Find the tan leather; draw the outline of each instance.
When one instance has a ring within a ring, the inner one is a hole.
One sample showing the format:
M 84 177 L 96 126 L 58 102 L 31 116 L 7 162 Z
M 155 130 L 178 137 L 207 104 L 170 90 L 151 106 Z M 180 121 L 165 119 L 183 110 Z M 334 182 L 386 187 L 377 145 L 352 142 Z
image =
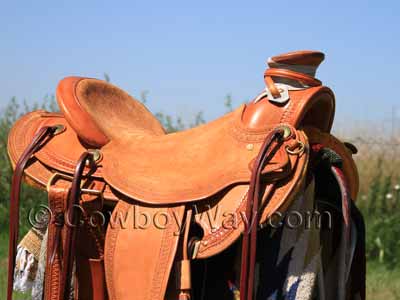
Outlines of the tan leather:
M 296 51 L 272 57 L 268 60 L 269 67 L 264 74 L 268 89 L 275 89 L 273 81 L 276 79 L 284 79 L 294 84 L 307 84 L 309 88 L 297 90 L 289 90 L 289 101 L 285 103 L 276 103 L 265 97 L 259 101 L 248 104 L 245 109 L 242 118 L 243 123 L 250 128 L 261 128 L 267 124 L 287 123 L 297 128 L 308 125 L 318 128 L 325 132 L 329 132 L 332 126 L 335 112 L 335 100 L 333 92 L 328 88 L 323 86 L 320 80 L 316 79 L 312 75 L 299 73 L 296 67 L 301 69 L 312 68 L 311 74 L 315 74 L 315 70 L 324 59 L 324 54 L 317 51 Z
M 298 127 L 309 125 L 319 128 L 323 131 L 329 132 L 332 127 L 335 109 L 335 101 L 333 92 L 329 88 L 322 86 L 296 91 L 289 91 L 290 99 L 292 99 L 283 105 L 271 102 L 265 98 L 255 103 L 247 104 L 242 116 L 242 120 L 244 125 L 254 129 L 262 127 L 266 124 L 272 124 L 287 123 L 297 128 Z
M 269 86 L 277 96 L 278 90 L 274 90 L 274 80 L 279 76 L 300 83 L 315 83 L 297 90 L 289 90 L 289 100 L 283 104 L 274 102 L 265 97 L 259 101 L 247 104 L 210 123 L 178 133 L 166 134 L 158 120 L 139 102 L 117 87 L 96 79 L 69 77 L 62 80 L 57 88 L 57 98 L 62 114 L 38 111 L 25 115 L 12 128 L 8 141 L 8 152 L 13 166 L 37 131 L 44 126 L 63 125 L 64 129 L 32 156 L 29 166 L 25 170 L 26 179 L 44 190 L 55 173 L 62 174 L 57 180 L 57 188 L 69 188 L 80 156 L 89 149 L 98 148 L 101 155 L 95 166 L 87 166 L 83 173 L 84 186 L 101 192 L 102 197 L 82 195 L 81 203 L 96 203 L 102 210 L 103 199 L 115 205 L 104 241 L 99 242 L 90 232 L 82 231 L 79 236 L 86 241 L 90 237 L 104 248 L 104 266 L 102 252 L 92 245 L 88 254 L 83 248 L 77 250 L 78 269 L 77 298 L 82 299 L 166 299 L 173 300 L 179 297 L 171 278 L 175 277 L 181 289 L 181 299 L 190 296 L 190 271 L 188 259 L 204 259 L 218 254 L 234 243 L 248 226 L 242 218 L 250 201 L 248 195 L 250 180 L 260 148 L 271 132 L 283 125 L 291 134 L 279 143 L 273 143 L 278 148 L 269 154 L 269 159 L 262 169 L 260 185 L 264 191 L 259 210 L 259 223 L 263 224 L 274 212 L 286 210 L 305 183 L 309 157 L 310 143 L 320 143 L 332 148 L 344 158 L 344 175 L 349 178 L 352 197 L 357 195 L 358 179 L 354 163 L 343 144 L 329 134 L 333 122 L 335 103 L 333 92 L 310 74 L 296 74 L 288 68 L 289 71 L 268 71 Z M 274 64 L 316 68 L 324 58 L 323 53 L 314 51 L 299 51 L 272 57 Z M 178 233 L 192 204 L 196 207 L 193 218 L 203 233 L 194 243 L 196 250 L 190 258 L 184 257 L 188 240 Z M 163 216 L 170 216 L 164 230 L 151 226 L 141 230 L 135 220 L 137 213 L 143 222 L 143 214 Z M 238 217 L 236 227 L 226 228 L 224 211 Z M 204 213 L 217 216 L 211 225 Z M 105 272 L 107 295 L 103 278 Z M 171 275 L 177 266 L 180 271 Z
M 68 122 L 83 141 L 89 145 L 97 147 L 101 147 L 109 141 L 111 137 L 117 137 L 121 131 L 130 130 L 134 128 L 139 131 L 156 133 L 157 134 L 164 134 L 164 130 L 158 121 L 147 109 L 144 105 L 129 95 L 124 91 L 108 83 L 95 79 L 75 77 L 68 77 L 60 81 L 56 93 L 58 102 L 61 110 Z
M 65 233 L 64 214 L 66 210 L 66 205 L 69 193 L 69 189 L 53 187 L 49 191 L 49 207 L 52 212 L 51 219 L 48 228 L 48 234 L 46 263 L 44 287 L 44 299 L 55 300 L 61 299 L 65 288 L 61 283 L 63 265 L 62 260 L 63 254 L 63 250 L 65 243 Z
M 279 97 L 280 95 L 278 88 L 275 85 L 272 78 L 270 76 L 266 76 L 264 79 L 265 82 L 267 87 L 271 92 L 272 96 L 275 98 Z
M 73 174 L 76 163 L 79 157 L 86 149 L 80 142 L 75 132 L 61 114 L 54 113 L 50 113 L 43 111 L 36 111 L 25 115 L 15 123 L 9 135 L 8 142 L 8 152 L 12 161 L 16 161 L 21 153 L 37 130 L 42 127 L 47 126 L 61 125 L 66 128 L 62 133 L 55 136 L 43 148 L 36 152 L 35 157 L 41 165 L 60 171 L 67 174 Z M 48 180 L 47 176 L 37 178 L 39 183 L 45 186 Z M 96 177 L 103 177 L 99 168 L 94 175 Z M 29 176 L 29 167 L 26 172 Z M 37 176 L 37 172 L 32 172 Z
M 244 229 L 249 226 L 242 217 L 245 211 L 248 188 L 247 184 L 240 184 L 233 187 L 224 194 L 211 198 L 212 202 L 202 205 L 198 205 L 200 212 L 195 217 L 198 223 L 201 227 L 204 233 L 199 246 L 197 258 L 207 258 L 223 251 L 239 238 Z M 273 187 L 266 182 L 264 198 L 262 202 L 262 215 L 259 221 L 262 225 L 275 211 L 284 211 L 290 204 L 304 181 L 309 156 L 307 148 L 305 152 L 299 155 L 289 155 L 290 165 L 291 170 L 289 175 L 276 182 Z M 233 229 L 228 226 L 229 221 L 223 213 L 233 214 L 235 217 L 237 229 Z M 297 139 L 307 145 L 308 143 L 307 138 L 303 132 L 298 132 Z M 209 220 L 204 217 L 204 210 L 207 209 L 209 215 L 214 216 L 212 225 L 214 225 L 211 229 Z M 269 199 L 268 205 L 265 203 L 267 198 Z M 212 204 L 210 208 L 206 205 Z
M 242 125 L 240 118 L 244 110 L 243 106 L 233 112 L 215 121 L 199 127 L 181 132 L 160 136 L 145 136 L 132 131 L 120 136 L 102 148 L 103 157 L 103 174 L 105 179 L 111 186 L 129 197 L 151 204 L 163 204 L 194 201 L 204 199 L 233 184 L 249 182 L 252 161 L 256 156 L 262 142 L 266 136 L 276 125 L 268 125 L 261 129 L 251 130 Z M 288 154 L 285 150 L 286 146 L 298 137 L 292 127 L 293 137 L 285 142 L 285 146 L 281 147 L 264 169 L 264 173 L 271 179 L 282 177 L 281 173 L 290 167 Z M 147 159 L 141 159 L 144 152 Z
M 8 146 L 7 148 L 11 163 L 14 165 L 29 144 L 32 137 L 39 129 L 45 126 L 64 125 L 65 129 L 61 135 L 54 136 L 43 148 L 39 150 L 31 160 L 29 165 L 25 170 L 25 178 L 29 184 L 42 189 L 46 189 L 47 184 L 55 172 L 57 172 L 63 175 L 72 176 L 74 172 L 75 165 L 81 153 L 87 150 L 80 142 L 74 131 L 61 114 L 51 113 L 43 111 L 35 111 L 25 115 L 16 122 L 9 133 L 8 140 Z M 108 185 L 104 186 L 104 182 L 102 176 L 101 160 L 100 159 L 98 167 L 89 180 L 92 189 L 101 190 L 104 188 L 104 198 L 109 201 L 114 202 L 118 200 L 111 191 Z M 70 184 L 68 180 L 64 180 L 65 185 Z
M 107 137 L 99 130 L 96 124 L 94 124 L 88 113 L 83 109 L 78 97 L 77 96 L 75 91 L 80 81 L 85 80 L 85 78 L 75 77 L 67 77 L 59 82 L 56 92 L 56 97 L 61 111 L 69 123 L 84 141 L 88 144 L 96 147 L 106 144 L 108 141 Z
M 164 299 L 164 295 L 168 284 L 169 277 L 177 249 L 179 234 L 179 228 L 176 224 L 182 224 L 184 205 L 168 208 L 131 205 L 128 202 L 120 201 L 114 210 L 112 218 L 116 218 L 119 214 L 124 219 L 126 216 L 126 221 L 120 225 L 117 221 L 110 225 L 108 229 L 105 250 L 105 264 L 107 284 L 110 299 L 116 299 L 120 300 L 125 299 Z M 171 223 L 163 229 L 156 228 L 154 224 L 146 229 L 139 229 L 140 224 L 145 221 L 139 219 L 136 228 L 133 221 L 135 214 L 143 214 L 147 213 L 151 216 L 157 214 L 168 214 L 177 218 L 175 219 L 170 219 Z
M 325 57 L 324 53 L 318 51 L 304 50 L 302 51 L 295 51 L 286 53 L 271 57 L 271 60 L 277 63 L 292 65 L 306 65 L 317 66 L 323 61 Z

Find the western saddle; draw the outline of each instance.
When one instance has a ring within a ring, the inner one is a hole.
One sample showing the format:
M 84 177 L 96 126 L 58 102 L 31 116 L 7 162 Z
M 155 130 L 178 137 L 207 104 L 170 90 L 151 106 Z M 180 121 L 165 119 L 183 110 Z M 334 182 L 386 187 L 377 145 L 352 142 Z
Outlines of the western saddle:
M 74 77 L 67 77 L 58 84 L 56 95 L 61 113 L 54 113 L 41 110 L 28 113 L 18 120 L 10 132 L 8 142 L 8 154 L 15 170 L 12 182 L 10 213 L 10 228 L 8 290 L 8 300 L 12 298 L 12 292 L 18 235 L 20 190 L 22 180 L 47 191 L 51 213 L 47 231 L 47 252 L 43 299 L 111 299 L 115 300 L 134 299 L 190 299 L 196 292 L 193 287 L 197 270 L 193 265 L 198 261 L 219 257 L 234 247 L 238 247 L 238 266 L 235 279 L 240 287 L 240 300 L 253 300 L 256 274 L 257 229 L 266 226 L 275 213 L 286 211 L 307 180 L 312 160 L 312 145 L 321 144 L 334 150 L 343 160 L 341 171 L 351 199 L 356 199 L 358 188 L 358 174 L 351 154 L 344 144 L 330 134 L 335 110 L 334 93 L 315 78 L 315 71 L 324 58 L 324 54 L 316 51 L 297 51 L 270 58 L 264 76 L 266 87 L 253 101 L 211 122 L 185 131 L 167 134 L 157 118 L 141 103 L 114 85 L 97 79 Z M 227 216 L 239 216 L 236 226 L 226 226 Z M 202 217 L 205 213 L 216 217 L 212 224 Z

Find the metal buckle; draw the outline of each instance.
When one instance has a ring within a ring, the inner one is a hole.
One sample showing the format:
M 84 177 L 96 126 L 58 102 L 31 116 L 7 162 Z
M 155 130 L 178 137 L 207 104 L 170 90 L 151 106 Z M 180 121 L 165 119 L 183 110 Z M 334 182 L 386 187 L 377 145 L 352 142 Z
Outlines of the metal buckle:
M 286 152 L 292 155 L 300 155 L 304 152 L 305 146 L 303 142 L 302 141 L 298 141 L 297 149 L 296 147 L 294 150 L 290 149 L 291 148 L 287 145 L 285 148 Z
M 69 175 L 64 174 L 56 172 L 50 177 L 46 185 L 46 189 L 48 193 L 49 192 L 51 187 L 57 179 L 64 179 L 68 181 L 72 181 L 73 179 L 73 177 Z
M 73 178 L 72 176 L 56 172 L 49 179 L 46 185 L 46 189 L 48 193 L 50 189 L 50 187 L 59 179 L 63 179 L 72 182 Z M 85 180 L 81 182 L 81 189 L 80 187 L 81 194 L 97 195 L 103 198 L 103 193 L 105 189 L 105 184 L 104 184 L 102 189 L 100 190 L 92 189 L 82 188 L 87 182 L 88 179 L 85 179 Z

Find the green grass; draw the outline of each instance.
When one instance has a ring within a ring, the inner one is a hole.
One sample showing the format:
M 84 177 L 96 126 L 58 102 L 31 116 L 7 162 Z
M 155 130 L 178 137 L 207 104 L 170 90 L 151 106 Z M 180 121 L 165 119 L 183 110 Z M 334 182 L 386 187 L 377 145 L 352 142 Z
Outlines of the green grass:
M 8 259 L 7 261 L 8 253 L 8 234 L 2 231 L 0 234 L 0 299 L 6 299 L 7 283 L 7 267 Z M 18 300 L 26 300 L 31 299 L 30 295 L 21 293 L 14 292 L 14 296 L 13 299 Z
M 372 262 L 367 265 L 367 299 L 386 300 L 400 300 L 400 269 L 398 268 L 394 270 L 389 270 L 382 265 L 375 262 Z

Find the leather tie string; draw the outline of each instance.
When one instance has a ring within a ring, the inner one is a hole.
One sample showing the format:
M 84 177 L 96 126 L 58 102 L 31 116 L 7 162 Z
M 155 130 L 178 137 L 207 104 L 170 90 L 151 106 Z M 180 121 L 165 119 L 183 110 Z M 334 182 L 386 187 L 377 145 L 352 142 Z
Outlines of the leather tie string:
M 251 227 L 245 230 L 243 235 L 241 264 L 240 285 L 240 300 L 252 300 L 253 296 L 253 292 L 256 260 L 257 235 L 258 217 L 258 211 L 260 203 L 261 186 L 261 174 L 263 168 L 270 158 L 271 148 L 276 140 L 278 147 L 282 141 L 284 132 L 282 128 L 276 128 L 267 137 L 262 145 L 253 167 L 249 188 L 246 209 L 246 217 Z
M 182 260 L 178 263 L 179 283 L 178 281 L 179 296 L 179 300 L 191 300 L 191 279 L 190 260 L 191 250 L 189 246 L 189 240 L 190 226 L 192 219 L 192 210 L 186 210 L 185 225 L 185 229 L 182 244 L 183 249 L 182 250 Z
M 77 227 L 80 224 L 70 224 L 66 228 L 64 253 L 63 254 L 63 266 L 61 282 L 61 286 L 64 286 L 64 294 L 62 299 L 69 300 L 70 292 L 70 288 L 71 280 L 72 276 L 73 264 L 75 260 L 76 248 L 76 241 Z M 81 185 L 83 174 L 85 168 L 86 162 L 93 164 L 94 162 L 93 158 L 93 154 L 89 152 L 84 152 L 80 157 L 75 168 L 74 175 L 71 186 L 71 191 L 69 197 L 67 206 L 67 210 L 68 220 L 72 221 L 77 219 L 74 213 L 80 203 L 81 189 Z
M 33 138 L 30 144 L 21 155 L 15 166 L 15 169 L 12 178 L 12 184 L 10 196 L 9 237 L 9 250 L 8 273 L 7 296 L 7 300 L 12 300 L 14 273 L 16 259 L 16 255 L 18 239 L 19 225 L 19 207 L 21 188 L 24 171 L 33 154 L 39 150 L 54 134 L 58 127 L 49 127 L 47 126 L 40 129 Z
M 54 223 L 56 226 L 55 239 L 54 243 L 55 245 L 52 252 L 50 262 L 50 264 L 53 264 L 55 260 L 57 253 L 61 258 L 62 256 L 61 241 L 61 234 L 62 228 L 64 225 L 64 217 L 63 213 L 57 213 L 55 217 Z

